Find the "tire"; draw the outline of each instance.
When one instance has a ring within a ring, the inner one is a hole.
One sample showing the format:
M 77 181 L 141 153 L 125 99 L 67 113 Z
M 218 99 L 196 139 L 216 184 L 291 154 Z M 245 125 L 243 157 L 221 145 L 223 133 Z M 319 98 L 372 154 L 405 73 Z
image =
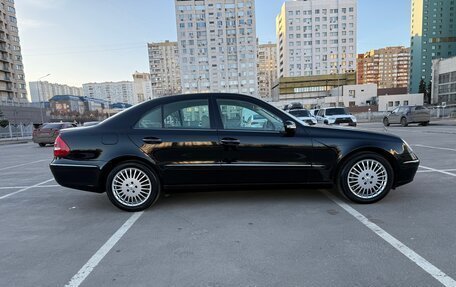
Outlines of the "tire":
M 407 127 L 408 125 L 407 119 L 404 117 L 402 119 L 401 117 L 401 122 L 400 122 L 402 127 Z
M 429 125 L 429 121 L 425 122 L 422 122 L 421 125 L 424 126 L 428 126 Z
M 349 126 L 353 127 L 357 127 L 357 123 L 350 123 Z
M 388 118 L 384 118 L 383 121 L 383 123 L 385 127 L 389 127 L 390 126 L 390 122 L 389 122 Z
M 392 187 L 394 180 L 394 172 L 389 162 L 383 157 L 378 154 L 369 152 L 365 152 L 354 155 L 341 168 L 337 179 L 339 190 L 344 196 L 355 203 L 368 204 L 374 203 L 382 199 L 388 194 Z
M 122 210 L 130 212 L 136 212 L 144 210 L 153 205 L 158 199 L 161 193 L 161 186 L 158 177 L 154 171 L 142 164 L 135 162 L 125 162 L 113 168 L 107 177 L 106 188 L 107 195 L 110 201 L 117 207 Z
M 328 121 L 324 121 L 325 126 L 326 125 L 329 125 Z
M 47 145 L 44 143 L 39 143 L 40 148 L 41 147 L 45 147 Z

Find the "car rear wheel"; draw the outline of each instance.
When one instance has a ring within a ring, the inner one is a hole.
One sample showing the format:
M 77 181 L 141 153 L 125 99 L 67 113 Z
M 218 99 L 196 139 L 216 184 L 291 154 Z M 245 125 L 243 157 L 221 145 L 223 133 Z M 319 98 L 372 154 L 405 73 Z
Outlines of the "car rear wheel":
M 344 165 L 340 171 L 338 183 L 340 191 L 349 199 L 354 202 L 367 204 L 377 202 L 386 196 L 392 187 L 394 179 L 393 169 L 387 160 L 383 157 L 375 153 L 368 152 L 359 154 L 348 160 Z
M 389 127 L 390 126 L 390 122 L 389 122 L 388 118 L 384 118 L 383 121 L 384 126 Z
M 401 119 L 401 126 L 406 127 L 408 126 L 408 123 L 406 118 L 404 117 L 402 118 Z
M 422 122 L 421 125 L 424 126 L 428 126 L 429 125 L 429 121 L 425 121 L 427 122 Z
M 41 147 L 45 147 L 47 145 L 44 143 L 39 143 L 40 148 Z
M 115 206 L 125 211 L 134 212 L 141 211 L 149 207 L 156 202 L 160 194 L 160 186 L 158 178 L 154 172 L 143 164 L 132 162 L 127 162 L 117 166 L 109 173 L 106 184 L 108 197 Z

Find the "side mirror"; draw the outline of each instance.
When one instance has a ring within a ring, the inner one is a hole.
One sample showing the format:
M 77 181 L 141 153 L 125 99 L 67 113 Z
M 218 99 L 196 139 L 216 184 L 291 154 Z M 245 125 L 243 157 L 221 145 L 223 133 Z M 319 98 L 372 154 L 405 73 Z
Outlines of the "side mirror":
M 292 121 L 288 120 L 289 121 L 285 121 L 284 125 L 284 129 L 287 136 L 293 136 L 295 134 L 297 127 L 296 128 L 296 123 Z

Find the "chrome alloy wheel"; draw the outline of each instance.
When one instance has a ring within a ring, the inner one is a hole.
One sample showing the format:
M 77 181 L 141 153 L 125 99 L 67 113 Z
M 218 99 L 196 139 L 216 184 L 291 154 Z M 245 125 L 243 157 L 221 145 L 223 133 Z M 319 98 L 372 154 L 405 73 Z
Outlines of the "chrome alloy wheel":
M 151 195 L 152 191 L 152 186 L 151 181 L 149 177 L 146 173 L 141 170 L 137 168 L 126 168 L 119 171 L 114 177 L 112 181 L 112 188 L 113 194 L 117 201 L 127 206 L 132 207 L 136 207 L 141 205 L 146 202 Z
M 384 165 L 377 161 L 372 159 L 365 159 L 360 161 L 353 165 L 349 171 L 347 179 L 348 186 L 350 191 L 356 196 L 363 199 L 368 199 L 376 197 L 384 191 L 388 181 L 388 174 L 386 169 Z

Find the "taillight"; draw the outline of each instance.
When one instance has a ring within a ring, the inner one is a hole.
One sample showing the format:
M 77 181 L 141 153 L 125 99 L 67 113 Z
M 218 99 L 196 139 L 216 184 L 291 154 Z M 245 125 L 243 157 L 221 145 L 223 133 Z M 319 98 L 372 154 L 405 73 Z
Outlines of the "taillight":
M 66 156 L 69 155 L 70 151 L 71 151 L 68 145 L 63 140 L 60 136 L 58 136 L 55 141 L 54 146 L 54 156 L 57 157 L 61 158 Z

